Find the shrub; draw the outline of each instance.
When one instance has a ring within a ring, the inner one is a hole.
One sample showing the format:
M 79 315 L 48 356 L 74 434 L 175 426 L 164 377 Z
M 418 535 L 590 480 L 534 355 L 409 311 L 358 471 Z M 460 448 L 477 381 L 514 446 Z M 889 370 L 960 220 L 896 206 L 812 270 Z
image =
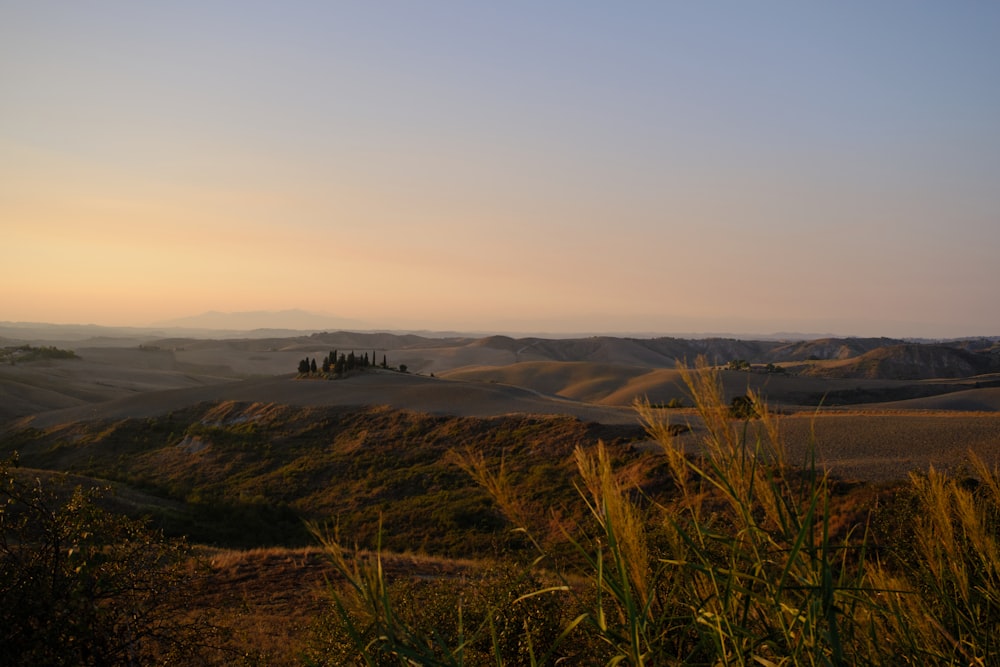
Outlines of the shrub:
M 187 565 L 187 549 L 183 542 L 167 541 L 141 523 L 103 511 L 95 503 L 101 495 L 94 491 L 61 488 L 56 479 L 52 491 L 37 478 L 25 482 L 13 469 L 13 462 L 0 463 L 0 665 L 122 665 L 196 662 L 204 664 L 220 656 L 210 648 L 216 630 L 189 615 L 186 597 L 192 575 Z
M 751 419 L 759 417 L 754 407 L 754 400 L 752 396 L 736 396 L 731 400 L 729 412 L 732 417 L 738 419 Z

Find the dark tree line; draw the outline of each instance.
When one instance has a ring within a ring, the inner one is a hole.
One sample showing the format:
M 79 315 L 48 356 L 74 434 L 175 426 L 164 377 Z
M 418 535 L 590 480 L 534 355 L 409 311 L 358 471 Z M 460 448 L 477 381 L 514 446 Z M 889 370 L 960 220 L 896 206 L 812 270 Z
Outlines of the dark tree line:
M 339 375 L 352 370 L 369 368 L 374 366 L 375 353 L 373 350 L 370 358 L 367 352 L 362 355 L 357 354 L 353 351 L 346 353 L 340 353 L 336 350 L 332 350 L 329 354 L 324 357 L 318 365 L 315 358 L 305 358 L 299 361 L 298 372 L 302 374 L 318 373 Z M 388 368 L 386 356 L 383 354 L 381 368 Z
M 60 349 L 53 346 L 48 346 L 36 347 L 29 345 L 22 345 L 20 346 L 9 346 L 0 348 L 0 362 L 8 362 L 12 365 L 21 362 L 29 362 L 44 359 L 75 359 L 79 358 L 73 350 Z

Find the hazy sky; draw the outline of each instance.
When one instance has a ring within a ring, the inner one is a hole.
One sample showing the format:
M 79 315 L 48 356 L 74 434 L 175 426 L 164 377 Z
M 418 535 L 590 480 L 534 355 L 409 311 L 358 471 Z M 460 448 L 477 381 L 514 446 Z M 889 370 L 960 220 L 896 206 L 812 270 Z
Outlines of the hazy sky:
M 364 321 L 374 327 L 563 332 L 826 332 L 861 335 L 964 336 L 1000 333 L 1000 3 L 990 2 L 367 2 L 11 2 L 0 3 L 0 320 L 140 325 L 206 311 L 305 309 Z

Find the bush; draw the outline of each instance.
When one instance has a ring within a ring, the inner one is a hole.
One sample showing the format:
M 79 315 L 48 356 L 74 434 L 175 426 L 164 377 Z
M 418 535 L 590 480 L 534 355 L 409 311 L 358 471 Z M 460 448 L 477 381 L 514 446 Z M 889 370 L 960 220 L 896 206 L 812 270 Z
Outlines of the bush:
M 752 396 L 735 396 L 730 403 L 730 414 L 733 418 L 745 420 L 753 419 L 759 416 L 754 406 L 754 400 Z
M 216 632 L 206 624 L 188 615 L 187 597 L 191 580 L 185 543 L 165 540 L 139 522 L 105 512 L 95 504 L 101 493 L 67 488 L 56 479 L 51 490 L 36 477 L 30 481 L 13 469 L 14 461 L 0 463 L 0 665 L 121 665 L 206 662 L 219 657 L 209 647 Z

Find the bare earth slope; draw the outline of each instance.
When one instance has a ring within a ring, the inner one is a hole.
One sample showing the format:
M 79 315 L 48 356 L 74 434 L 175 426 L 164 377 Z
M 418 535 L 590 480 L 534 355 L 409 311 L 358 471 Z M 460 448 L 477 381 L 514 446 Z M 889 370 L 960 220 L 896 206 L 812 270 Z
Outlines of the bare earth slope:
M 554 396 L 545 396 L 524 388 L 495 384 L 446 380 L 388 371 L 374 371 L 338 380 L 296 379 L 292 376 L 252 379 L 213 385 L 142 393 L 101 402 L 39 413 L 21 423 L 39 427 L 97 418 L 106 419 L 155 416 L 197 403 L 228 400 L 276 403 L 295 406 L 335 405 L 342 406 L 360 406 L 383 405 L 420 412 L 461 416 L 492 416 L 514 413 L 537 414 L 566 414 L 588 421 L 608 423 L 635 423 L 634 413 L 628 409 L 587 404 Z
M 751 391 L 759 392 L 773 405 L 785 408 L 891 403 L 892 409 L 903 409 L 910 403 L 913 409 L 975 410 L 1000 410 L 994 386 L 1000 377 L 983 377 L 945 382 L 896 380 L 879 378 L 829 377 L 821 374 L 771 373 L 719 370 L 727 396 L 741 395 Z M 632 406 L 636 400 L 647 400 L 655 404 L 666 404 L 673 400 L 685 401 L 687 393 L 677 368 L 645 368 L 632 365 L 584 362 L 547 362 L 536 361 L 497 366 L 467 367 L 441 373 L 443 378 L 527 387 L 540 392 L 608 406 Z M 953 393 L 962 394 L 952 399 L 945 398 Z
M 1000 412 L 907 411 L 833 412 L 818 414 L 801 414 L 784 418 L 781 423 L 787 441 L 793 444 L 793 463 L 805 463 L 809 454 L 809 443 L 814 443 L 818 460 L 836 477 L 866 481 L 893 481 L 905 479 L 910 472 L 926 472 L 930 466 L 954 474 L 962 474 L 963 467 L 967 472 L 968 453 L 974 452 L 991 466 L 1000 465 Z
M 160 355 L 131 350 L 94 351 L 79 359 L 40 361 L 15 365 L 0 365 L 0 424 L 9 419 L 54 409 L 88 405 L 127 396 L 133 396 L 166 389 L 192 388 L 229 382 L 235 378 L 207 373 L 204 369 L 178 367 L 173 360 Z

